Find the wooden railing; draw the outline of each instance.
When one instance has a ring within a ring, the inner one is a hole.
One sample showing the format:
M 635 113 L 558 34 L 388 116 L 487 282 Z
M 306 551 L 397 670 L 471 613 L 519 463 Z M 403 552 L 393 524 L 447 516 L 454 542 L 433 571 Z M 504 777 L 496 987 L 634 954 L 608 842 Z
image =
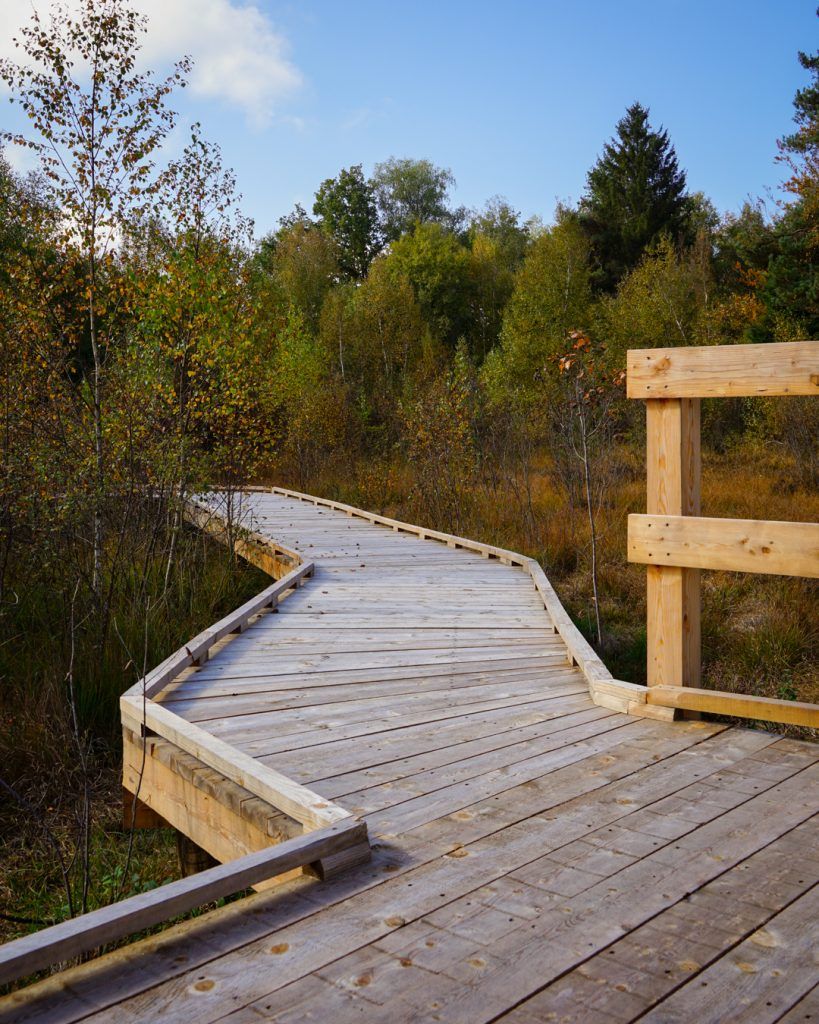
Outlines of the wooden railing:
M 700 516 L 700 402 L 702 397 L 819 395 L 819 341 L 628 351 L 627 397 L 645 400 L 647 413 L 647 514 L 628 516 L 628 560 L 647 565 L 647 704 L 819 727 L 819 705 L 700 689 L 700 570 L 708 569 L 819 577 L 819 524 L 706 518 Z

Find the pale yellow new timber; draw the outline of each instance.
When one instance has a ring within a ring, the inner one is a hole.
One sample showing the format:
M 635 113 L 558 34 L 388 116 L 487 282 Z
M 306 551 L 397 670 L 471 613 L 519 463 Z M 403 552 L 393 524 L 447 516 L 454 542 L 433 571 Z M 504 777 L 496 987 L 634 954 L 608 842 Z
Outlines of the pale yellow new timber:
M 744 695 L 731 692 L 717 691 L 688 687 L 671 687 L 662 686 L 649 688 L 647 699 L 649 704 L 669 708 L 677 708 L 811 728 L 819 728 L 819 705 L 779 699 Z
M 718 397 L 804 395 L 819 395 L 819 341 L 629 350 L 628 355 L 627 393 L 629 398 L 656 399 Z
M 122 722 L 137 733 L 145 728 L 167 739 L 208 766 L 220 772 L 229 779 L 301 823 L 308 829 L 322 828 L 352 816 L 348 812 L 298 784 L 201 728 L 188 722 L 152 701 L 125 695 L 120 698 Z
M 649 567 L 647 573 L 647 679 L 649 685 L 698 685 L 701 677 L 700 660 L 700 580 L 699 571 L 677 567 Z M 699 514 L 700 505 L 700 399 L 672 399 L 647 402 L 647 507 L 649 513 L 689 516 Z
M 819 524 L 678 516 L 631 514 L 628 521 L 628 551 L 629 561 L 656 566 L 668 566 L 787 575 L 815 578 L 819 577 Z

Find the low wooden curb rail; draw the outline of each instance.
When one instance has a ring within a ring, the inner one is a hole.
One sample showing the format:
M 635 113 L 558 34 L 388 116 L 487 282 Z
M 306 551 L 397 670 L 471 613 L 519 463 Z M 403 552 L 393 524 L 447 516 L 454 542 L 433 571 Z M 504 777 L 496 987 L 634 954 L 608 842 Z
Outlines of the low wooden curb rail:
M 232 895 L 257 883 L 306 864 L 315 862 L 366 842 L 366 825 L 351 818 L 285 841 L 279 844 L 159 887 L 23 937 L 0 946 L 0 984 L 7 983 L 71 958 L 85 954 L 101 946 L 164 922 L 215 900 Z
M 152 699 L 182 672 L 207 660 L 210 650 L 229 635 L 241 633 L 253 617 L 268 608 L 274 608 L 287 593 L 302 585 L 315 571 L 314 562 L 302 560 L 300 555 L 257 533 L 236 528 L 230 535 L 235 548 L 243 557 L 267 571 L 279 570 L 283 565 L 295 566 L 273 584 L 194 638 L 122 695 L 120 705 L 123 724 L 139 736 L 149 731 L 171 742 L 206 765 L 300 823 L 308 830 L 322 828 L 353 817 L 349 812 L 264 765 L 196 725 L 188 722 L 164 708 Z M 229 536 L 224 520 L 200 499 L 191 498 L 188 503 L 188 516 L 195 525 L 224 542 Z

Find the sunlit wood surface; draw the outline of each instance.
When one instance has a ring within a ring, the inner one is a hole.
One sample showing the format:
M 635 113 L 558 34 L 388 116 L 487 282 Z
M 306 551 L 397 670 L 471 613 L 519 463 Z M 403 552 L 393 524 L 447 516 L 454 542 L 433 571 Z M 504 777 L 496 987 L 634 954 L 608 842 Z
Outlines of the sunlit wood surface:
M 449 1024 L 563 1022 L 766 1022 L 819 1020 L 819 886 L 819 747 L 766 732 L 711 723 L 653 721 L 595 706 L 524 569 L 278 495 L 250 495 L 253 527 L 316 562 L 315 577 L 158 697 L 166 708 L 367 821 L 374 859 L 324 882 L 303 875 L 36 984 L 0 1003 L 1 1021 L 234 1022 L 443 1022 Z

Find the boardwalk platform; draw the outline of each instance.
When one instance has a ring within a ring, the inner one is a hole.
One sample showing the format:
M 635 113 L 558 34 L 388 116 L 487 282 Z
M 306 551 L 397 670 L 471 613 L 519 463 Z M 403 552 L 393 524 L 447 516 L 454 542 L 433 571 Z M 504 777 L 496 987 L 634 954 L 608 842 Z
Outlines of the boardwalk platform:
M 697 721 L 665 721 L 620 712 L 590 694 L 590 666 L 573 657 L 530 574 L 506 559 L 429 540 L 283 494 L 257 492 L 244 498 L 252 529 L 315 563 L 315 570 L 275 608 L 261 611 L 156 694 L 161 708 L 367 824 L 371 853 L 357 848 L 219 909 L 35 984 L 0 1001 L 0 1021 L 175 1022 L 442 1022 L 449 1024 L 564 1022 L 802 1022 L 819 1019 L 819 747 L 762 731 Z M 161 815 L 222 861 L 299 833 L 301 825 L 165 739 L 155 739 L 140 797 L 143 810 Z M 126 786 L 133 770 L 140 741 L 126 731 Z

